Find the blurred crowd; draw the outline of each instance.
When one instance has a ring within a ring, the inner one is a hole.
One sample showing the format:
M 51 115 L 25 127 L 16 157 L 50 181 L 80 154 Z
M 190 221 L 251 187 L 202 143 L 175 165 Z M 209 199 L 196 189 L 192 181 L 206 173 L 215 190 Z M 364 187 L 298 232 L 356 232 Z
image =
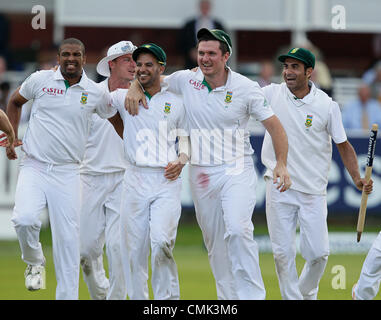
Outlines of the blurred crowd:
M 350 96 L 350 101 L 343 103 L 338 102 L 341 107 L 344 125 L 349 130 L 364 130 L 368 131 L 372 124 L 376 123 L 381 127 L 381 34 L 375 37 L 374 50 L 378 52 L 380 59 L 375 59 L 369 69 L 365 71 L 358 86 L 354 91 L 358 94 Z M 201 28 L 229 30 L 224 26 L 224 22 L 212 15 L 214 3 L 210 0 L 199 0 L 198 5 L 198 14 L 185 22 L 179 30 L 176 45 L 184 61 L 182 68 L 189 69 L 197 66 L 196 33 Z M 5 16 L 0 13 L 0 109 L 5 110 L 10 95 L 18 84 L 12 82 L 10 74 L 15 68 L 8 51 L 10 27 Z M 334 80 L 321 51 L 308 40 L 304 43 L 292 44 L 287 48 L 283 47 L 277 51 L 282 52 L 291 47 L 306 47 L 316 56 L 316 65 L 311 79 L 315 84 L 319 88 L 335 99 Z M 282 81 L 281 72 L 281 65 L 276 59 L 278 52 L 264 60 L 254 62 L 257 66 L 255 75 L 249 75 L 262 87 L 274 82 Z M 52 68 L 55 64 L 55 55 L 36 64 L 35 70 L 46 70 Z M 27 105 L 23 110 L 21 122 L 27 122 L 30 111 Z M 94 80 L 100 82 L 104 78 L 94 73 Z M 99 58 L 104 56 L 103 50 Z

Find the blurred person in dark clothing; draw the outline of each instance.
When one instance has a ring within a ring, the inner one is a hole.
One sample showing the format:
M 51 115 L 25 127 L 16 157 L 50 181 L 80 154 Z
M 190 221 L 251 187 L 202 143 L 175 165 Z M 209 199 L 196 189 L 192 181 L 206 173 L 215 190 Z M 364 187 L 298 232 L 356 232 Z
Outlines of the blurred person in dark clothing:
M 184 56 L 184 69 L 191 69 L 197 66 L 197 51 L 196 47 L 197 43 L 197 39 L 196 35 L 198 30 L 202 28 L 213 29 L 218 29 L 226 31 L 221 22 L 215 19 L 210 15 L 212 6 L 211 0 L 199 0 L 199 15 L 186 22 L 182 28 L 179 33 L 178 46 Z

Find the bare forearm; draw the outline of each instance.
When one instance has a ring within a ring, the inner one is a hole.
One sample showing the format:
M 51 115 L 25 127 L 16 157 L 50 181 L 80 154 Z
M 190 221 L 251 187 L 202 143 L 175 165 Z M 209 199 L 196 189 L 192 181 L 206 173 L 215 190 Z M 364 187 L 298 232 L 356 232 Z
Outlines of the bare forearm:
M 269 133 L 271 137 L 272 141 L 277 162 L 283 163 L 285 165 L 287 164 L 288 144 L 287 134 L 286 133 L 278 118 L 274 116 L 262 122 L 266 129 Z
M 337 145 L 338 150 L 340 154 L 342 161 L 345 167 L 355 183 L 360 179 L 360 176 L 358 163 L 357 156 L 353 147 L 348 141 L 345 142 Z
M 13 135 L 14 137 L 14 132 L 11 124 L 6 114 L 1 109 L 0 111 L 0 130 L 7 134 L 8 136 Z

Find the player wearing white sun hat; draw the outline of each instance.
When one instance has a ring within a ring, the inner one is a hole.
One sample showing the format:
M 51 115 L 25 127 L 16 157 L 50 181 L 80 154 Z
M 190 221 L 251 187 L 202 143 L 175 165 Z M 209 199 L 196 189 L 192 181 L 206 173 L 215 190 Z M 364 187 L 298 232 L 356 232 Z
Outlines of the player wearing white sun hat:
M 92 122 L 83 162 L 81 167 L 81 263 L 84 280 L 87 285 L 92 299 L 126 299 L 127 291 L 123 273 L 120 251 L 119 225 L 120 221 L 120 207 L 122 183 L 126 165 L 124 156 L 123 141 L 114 129 L 110 122 L 94 114 L 92 118 Z M 107 54 L 97 65 L 98 73 L 108 78 L 99 84 L 103 89 L 111 92 L 119 88 L 129 88 L 130 82 L 134 77 L 136 65 L 131 55 L 136 48 L 130 41 L 120 41 L 109 48 Z M 107 279 L 103 265 L 103 248 L 106 243 L 106 252 L 109 268 L 109 279 Z M 110 121 L 117 121 L 119 117 L 113 117 Z
M 265 133 L 262 149 L 262 161 L 267 169 L 265 174 L 266 184 L 266 214 L 268 226 L 281 293 L 283 299 L 317 299 L 319 281 L 324 272 L 329 253 L 328 230 L 326 221 L 327 211 L 326 191 L 332 154 L 331 138 L 335 142 L 344 164 L 351 176 L 356 187 L 361 190 L 366 181 L 360 177 L 356 154 L 348 140 L 341 119 L 340 107 L 329 96 L 319 89 L 309 80 L 315 64 L 315 57 L 311 52 L 303 48 L 293 48 L 286 55 L 282 55 L 278 58 L 283 64 L 283 77 L 285 82 L 281 84 L 272 84 L 262 88 L 266 97 L 285 129 L 289 140 L 289 148 L 287 166 L 292 182 L 290 189 L 284 193 L 280 193 L 273 185 L 271 179 L 276 161 L 272 143 L 268 132 Z M 298 220 L 300 225 L 300 251 L 306 262 L 299 278 L 295 262 L 296 250 L 295 240 L 296 234 L 296 227 Z M 371 192 L 372 187 L 370 182 L 366 187 L 367 192 Z

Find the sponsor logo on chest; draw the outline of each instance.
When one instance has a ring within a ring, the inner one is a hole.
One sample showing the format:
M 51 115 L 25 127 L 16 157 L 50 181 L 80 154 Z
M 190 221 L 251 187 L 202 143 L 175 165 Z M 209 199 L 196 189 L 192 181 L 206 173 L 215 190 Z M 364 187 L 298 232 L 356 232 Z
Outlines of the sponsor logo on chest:
M 191 84 L 192 85 L 194 89 L 199 90 L 201 90 L 205 88 L 205 86 L 202 82 L 194 80 L 190 79 L 192 80 L 189 80 L 189 84 Z
M 45 93 L 49 95 L 53 95 L 54 96 L 58 95 L 62 95 L 66 92 L 65 91 L 64 89 L 53 88 L 49 88 L 45 87 L 41 90 Z

